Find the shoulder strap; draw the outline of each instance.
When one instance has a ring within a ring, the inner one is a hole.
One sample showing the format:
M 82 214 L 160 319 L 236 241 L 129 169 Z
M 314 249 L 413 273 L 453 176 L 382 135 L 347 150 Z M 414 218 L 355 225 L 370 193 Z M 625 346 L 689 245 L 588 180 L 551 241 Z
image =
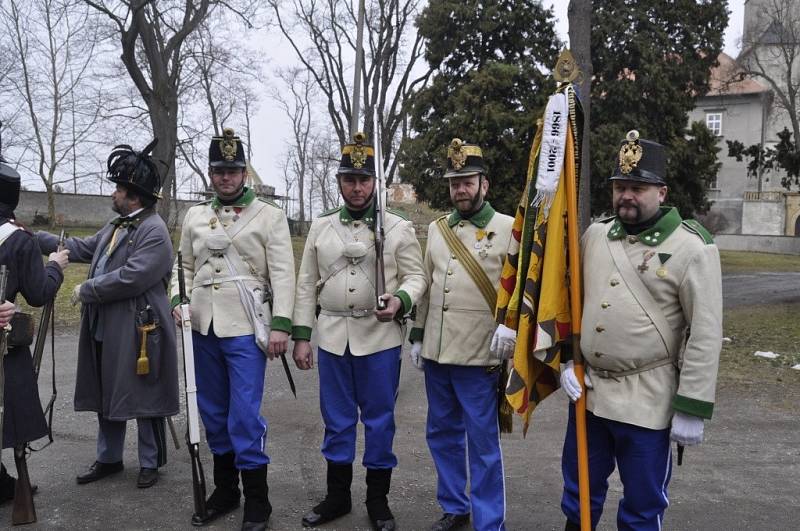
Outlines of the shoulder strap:
M 440 230 L 449 249 L 464 266 L 468 273 L 479 289 L 492 313 L 494 315 L 497 299 L 497 295 L 496 290 L 484 271 L 472 255 L 453 231 L 447 222 L 447 216 L 438 219 L 436 223 Z
M 676 355 L 676 347 L 670 339 L 673 335 L 669 324 L 661 308 L 634 268 L 624 248 L 621 240 L 612 240 L 605 238 L 612 257 L 621 277 L 636 300 L 654 324 L 667 350 L 668 355 L 672 358 Z
M 4 243 L 7 238 L 11 236 L 14 232 L 18 230 L 23 230 L 16 225 L 8 221 L 0 225 L 0 247 Z

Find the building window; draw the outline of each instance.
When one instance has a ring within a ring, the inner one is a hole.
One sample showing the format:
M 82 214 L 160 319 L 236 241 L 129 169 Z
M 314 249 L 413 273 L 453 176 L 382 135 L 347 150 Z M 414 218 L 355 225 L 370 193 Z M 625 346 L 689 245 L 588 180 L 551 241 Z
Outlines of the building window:
M 722 136 L 722 112 L 710 112 L 706 114 L 706 124 L 707 128 L 711 131 L 714 136 Z

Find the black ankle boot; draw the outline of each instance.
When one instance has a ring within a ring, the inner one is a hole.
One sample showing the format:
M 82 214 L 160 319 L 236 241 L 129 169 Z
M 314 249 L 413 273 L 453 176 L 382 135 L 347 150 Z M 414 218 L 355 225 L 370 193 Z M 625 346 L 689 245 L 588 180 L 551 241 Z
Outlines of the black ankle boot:
M 353 472 L 352 464 L 336 464 L 328 461 L 327 470 L 327 494 L 324 500 L 303 516 L 301 524 L 305 527 L 315 527 L 350 513 L 352 507 L 350 490 Z
M 241 471 L 243 488 L 245 500 L 243 515 L 242 531 L 264 531 L 266 528 L 266 523 L 270 516 L 272 511 L 272 507 L 268 498 L 267 464 L 259 468 Z
M 191 523 L 195 526 L 202 526 L 236 509 L 240 505 L 239 472 L 235 466 L 235 454 L 231 452 L 225 454 L 213 455 L 214 465 L 214 491 L 206 502 L 206 515 L 193 515 Z
M 16 479 L 9 475 L 4 465 L 0 464 L 0 504 L 4 503 L 4 502 L 13 500 L 15 491 Z
M 569 520 L 567 520 L 565 526 L 565 531 L 581 531 L 581 527 L 580 524 L 577 524 Z
M 368 514 L 373 526 L 376 531 L 394 531 L 396 528 L 394 517 L 389 507 L 387 498 L 390 488 L 392 469 L 367 469 L 366 480 L 367 487 L 366 504 Z

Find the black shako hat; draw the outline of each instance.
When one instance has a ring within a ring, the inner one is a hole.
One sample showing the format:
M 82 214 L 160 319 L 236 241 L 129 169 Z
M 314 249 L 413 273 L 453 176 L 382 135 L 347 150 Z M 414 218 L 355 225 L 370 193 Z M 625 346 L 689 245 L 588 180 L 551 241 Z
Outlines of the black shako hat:
M 134 191 L 154 199 L 160 199 L 161 179 L 155 163 L 150 155 L 151 150 L 158 144 L 158 139 L 156 138 L 140 152 L 135 151 L 130 145 L 120 145 L 115 147 L 107 160 L 108 176 L 110 181 L 128 187 Z
M 353 138 L 353 143 L 344 145 L 342 149 L 342 154 L 338 170 L 336 175 L 349 174 L 376 177 L 374 156 L 375 154 L 373 146 L 365 144 L 366 136 L 363 132 L 357 132 Z
M 0 203 L 10 206 L 12 211 L 18 206 L 21 183 L 21 179 L 19 174 L 15 169 L 8 165 L 2 155 L 2 138 L 0 134 Z M 2 126 L 2 122 L 0 122 L 0 129 Z
M 665 177 L 666 169 L 666 151 L 664 146 L 658 143 L 640 138 L 638 130 L 631 130 L 627 134 L 620 147 L 617 166 L 609 180 L 625 180 L 636 181 L 663 186 L 666 185 Z
M 230 128 L 223 128 L 223 136 L 214 136 L 211 141 L 209 148 L 209 166 L 212 168 L 246 168 L 246 163 L 243 145 L 240 138 L 235 135 L 234 129 Z
M 487 169 L 484 162 L 481 148 L 477 145 L 465 143 L 460 138 L 454 138 L 450 143 L 447 154 L 447 167 L 444 177 L 447 178 L 472 176 L 478 174 L 487 174 Z

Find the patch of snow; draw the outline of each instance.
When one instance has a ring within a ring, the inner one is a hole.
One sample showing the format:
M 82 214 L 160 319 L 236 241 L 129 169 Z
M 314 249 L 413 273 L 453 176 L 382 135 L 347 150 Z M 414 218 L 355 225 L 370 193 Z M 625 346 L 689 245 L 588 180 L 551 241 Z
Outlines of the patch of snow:
M 730 343 L 732 341 L 731 338 L 727 337 L 723 337 L 722 340 L 723 343 Z
M 797 364 L 791 367 L 791 368 L 795 370 L 799 370 L 800 372 L 800 364 Z
M 770 351 L 755 351 L 754 356 L 766 358 L 770 359 L 774 359 L 780 357 L 778 356 L 780 355 Z

